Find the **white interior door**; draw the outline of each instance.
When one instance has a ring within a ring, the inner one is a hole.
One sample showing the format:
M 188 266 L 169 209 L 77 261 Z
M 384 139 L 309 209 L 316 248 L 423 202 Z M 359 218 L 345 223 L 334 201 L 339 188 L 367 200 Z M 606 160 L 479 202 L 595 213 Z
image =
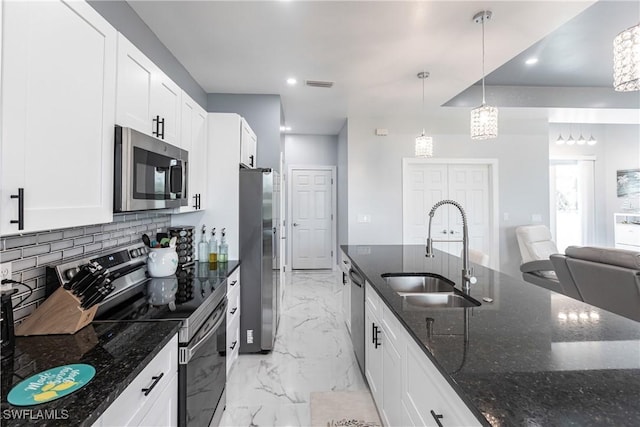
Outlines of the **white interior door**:
M 469 248 L 491 255 L 490 222 L 490 216 L 489 203 L 490 199 L 489 182 L 489 167 L 485 164 L 480 165 L 449 165 L 449 189 L 448 193 L 450 198 L 460 203 L 465 210 L 468 222 L 469 242 Z M 451 207 L 449 213 L 449 233 L 453 240 L 461 240 L 463 227 L 461 215 L 456 208 Z M 462 243 L 457 243 L 449 248 L 452 254 L 459 256 L 462 250 Z
M 407 179 L 405 185 L 405 192 L 406 208 L 404 214 L 405 243 L 414 244 L 426 244 L 428 233 L 429 213 L 432 207 L 438 202 L 448 198 L 449 178 L 448 166 L 440 164 L 425 165 L 421 164 L 411 164 L 406 172 Z M 450 232 L 449 217 L 458 210 L 451 206 L 446 205 L 441 207 L 435 212 L 432 222 L 432 239 L 437 240 L 451 240 L 454 236 Z M 450 253 L 455 253 L 454 243 L 434 242 L 434 248 Z
M 293 269 L 332 269 L 332 181 L 332 170 L 293 169 L 291 177 L 292 199 L 292 214 L 291 223 L 292 241 L 291 256 Z
M 405 163 L 403 189 L 404 206 L 403 213 L 403 243 L 408 244 L 425 244 L 428 233 L 428 212 L 438 201 L 449 199 L 459 202 L 466 211 L 469 230 L 469 247 L 487 253 L 491 257 L 497 257 L 493 244 L 491 232 L 492 222 L 492 196 L 489 164 L 448 164 L 415 162 L 417 163 Z M 458 209 L 450 205 L 444 205 L 436 211 L 432 223 L 432 239 L 437 240 L 462 240 L 462 219 Z M 453 255 L 460 256 L 462 248 L 462 242 L 434 243 L 434 247 Z

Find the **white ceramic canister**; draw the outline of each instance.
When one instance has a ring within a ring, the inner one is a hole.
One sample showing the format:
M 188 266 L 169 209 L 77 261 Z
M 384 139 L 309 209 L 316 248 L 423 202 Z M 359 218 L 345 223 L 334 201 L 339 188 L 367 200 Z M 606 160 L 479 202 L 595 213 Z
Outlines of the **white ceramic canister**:
M 164 248 L 150 248 L 149 250 L 147 262 L 147 270 L 150 277 L 164 277 L 172 275 L 176 272 L 178 264 L 178 256 L 175 247 L 168 247 Z

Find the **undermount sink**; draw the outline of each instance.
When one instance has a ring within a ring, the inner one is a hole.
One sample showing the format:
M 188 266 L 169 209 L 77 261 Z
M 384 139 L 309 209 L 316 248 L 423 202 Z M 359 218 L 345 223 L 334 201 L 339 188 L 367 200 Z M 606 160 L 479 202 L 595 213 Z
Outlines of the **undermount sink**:
M 476 307 L 481 305 L 481 303 L 465 295 L 454 293 L 424 293 L 420 294 L 403 295 L 404 302 L 409 306 L 423 308 L 437 308 Z
M 402 296 L 409 294 L 424 293 L 453 293 L 455 283 L 439 275 L 422 273 L 386 273 L 381 276 L 391 288 L 397 293 Z

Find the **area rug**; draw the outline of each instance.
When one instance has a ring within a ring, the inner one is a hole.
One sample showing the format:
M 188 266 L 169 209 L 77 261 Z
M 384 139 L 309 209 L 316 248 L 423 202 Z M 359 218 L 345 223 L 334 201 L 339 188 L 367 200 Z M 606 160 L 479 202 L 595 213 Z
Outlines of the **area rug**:
M 337 391 L 335 392 L 312 392 L 310 399 L 311 425 L 315 427 L 376 427 L 383 426 L 381 422 L 371 396 L 369 392 L 343 391 Z

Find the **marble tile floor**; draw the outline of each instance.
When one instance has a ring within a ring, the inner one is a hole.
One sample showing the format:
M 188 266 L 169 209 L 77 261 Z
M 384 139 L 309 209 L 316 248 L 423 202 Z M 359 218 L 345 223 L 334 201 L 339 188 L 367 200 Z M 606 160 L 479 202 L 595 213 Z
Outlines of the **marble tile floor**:
M 273 351 L 265 355 L 240 355 L 236 365 L 230 374 L 227 384 L 227 405 L 220 425 L 227 427 L 262 426 L 310 426 L 310 393 L 316 391 L 349 390 L 369 390 L 358 368 L 351 342 L 342 316 L 341 275 L 340 271 L 295 271 L 287 274 L 285 291 L 280 320 Z

